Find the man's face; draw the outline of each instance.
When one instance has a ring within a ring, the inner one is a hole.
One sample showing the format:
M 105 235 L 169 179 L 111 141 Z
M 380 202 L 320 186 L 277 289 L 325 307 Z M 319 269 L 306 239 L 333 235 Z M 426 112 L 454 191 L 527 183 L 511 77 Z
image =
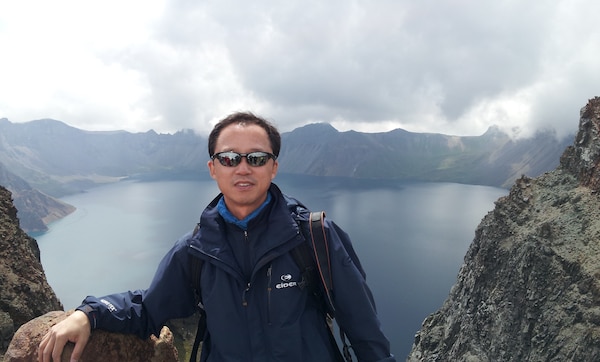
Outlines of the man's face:
M 230 212 L 240 220 L 244 218 L 257 208 L 265 201 L 272 180 L 277 174 L 278 162 L 270 158 L 265 165 L 256 167 L 249 166 L 244 156 L 237 166 L 232 167 L 224 166 L 216 159 L 208 161 L 208 167 L 212 178 L 216 180 L 218 187 L 223 194 L 226 205 Z M 262 127 L 252 124 L 245 125 L 231 124 L 223 129 L 217 139 L 214 152 L 216 153 L 230 151 L 245 154 L 259 151 L 271 153 L 273 152 L 267 133 Z

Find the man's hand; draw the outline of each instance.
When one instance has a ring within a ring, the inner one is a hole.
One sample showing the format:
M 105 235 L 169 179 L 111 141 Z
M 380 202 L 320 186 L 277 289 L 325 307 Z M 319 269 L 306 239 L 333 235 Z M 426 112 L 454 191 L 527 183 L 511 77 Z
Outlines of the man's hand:
M 86 314 L 81 311 L 76 311 L 65 319 L 53 326 L 43 338 L 39 346 L 38 353 L 38 362 L 57 362 L 61 360 L 61 356 L 65 345 L 69 342 L 75 343 L 74 349 L 71 358 L 70 362 L 77 362 L 81 355 L 85 346 L 89 339 L 91 331 L 89 319 Z

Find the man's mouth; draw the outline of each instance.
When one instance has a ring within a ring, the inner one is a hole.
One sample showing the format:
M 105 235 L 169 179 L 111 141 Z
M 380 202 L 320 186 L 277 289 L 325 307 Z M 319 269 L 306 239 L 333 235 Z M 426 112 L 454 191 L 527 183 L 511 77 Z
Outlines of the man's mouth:
M 252 186 L 252 183 L 250 182 L 237 182 L 235 185 L 238 187 L 248 187 Z

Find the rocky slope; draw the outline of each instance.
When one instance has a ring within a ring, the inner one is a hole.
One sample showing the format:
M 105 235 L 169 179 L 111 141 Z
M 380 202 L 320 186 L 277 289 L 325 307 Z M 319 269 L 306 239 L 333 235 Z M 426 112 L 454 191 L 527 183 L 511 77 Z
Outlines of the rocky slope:
M 600 98 L 595 97 L 582 109 L 578 132 L 574 144 L 563 153 L 558 168 L 534 179 L 523 177 L 517 180 L 507 196 L 497 200 L 495 209 L 485 216 L 478 228 L 456 282 L 441 309 L 427 317 L 416 337 L 408 361 L 600 361 Z
M 12 202 L 11 194 L 5 187 L 0 187 L 0 356 L 4 353 L 13 334 L 21 325 L 34 318 L 54 310 L 62 310 L 63 308 L 47 281 L 40 260 L 40 253 L 36 240 L 30 237 L 20 228 L 17 216 L 17 211 Z
M 45 194 L 38 190 L 33 188 L 24 180 L 6 169 L 2 163 L 0 163 L 0 184 L 8 189 L 12 194 L 14 204 L 18 211 L 18 216 L 21 228 L 28 233 L 43 232 L 48 230 L 47 224 L 62 218 L 75 211 L 75 207 Z

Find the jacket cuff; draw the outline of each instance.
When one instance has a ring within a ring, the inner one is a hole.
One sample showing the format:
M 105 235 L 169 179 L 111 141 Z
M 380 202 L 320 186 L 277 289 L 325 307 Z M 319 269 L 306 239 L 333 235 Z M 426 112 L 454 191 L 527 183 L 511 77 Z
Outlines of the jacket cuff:
M 97 314 L 96 310 L 89 305 L 87 304 L 82 304 L 82 305 L 76 308 L 76 310 L 84 312 L 88 318 L 90 323 L 90 326 L 91 330 L 97 329 L 96 328 L 97 324 L 97 320 L 96 316 Z

